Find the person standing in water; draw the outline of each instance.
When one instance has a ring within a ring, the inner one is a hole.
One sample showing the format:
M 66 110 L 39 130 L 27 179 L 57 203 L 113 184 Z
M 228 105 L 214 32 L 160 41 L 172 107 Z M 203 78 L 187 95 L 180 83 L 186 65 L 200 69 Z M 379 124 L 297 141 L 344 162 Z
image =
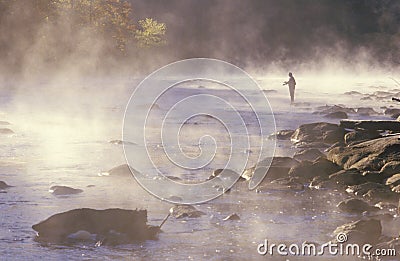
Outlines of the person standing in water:
M 289 80 L 283 83 L 283 85 L 287 85 L 289 86 L 289 90 L 291 99 L 291 104 L 295 103 L 294 102 L 294 95 L 296 83 L 295 78 L 294 78 L 292 73 L 290 71 L 289 74 Z

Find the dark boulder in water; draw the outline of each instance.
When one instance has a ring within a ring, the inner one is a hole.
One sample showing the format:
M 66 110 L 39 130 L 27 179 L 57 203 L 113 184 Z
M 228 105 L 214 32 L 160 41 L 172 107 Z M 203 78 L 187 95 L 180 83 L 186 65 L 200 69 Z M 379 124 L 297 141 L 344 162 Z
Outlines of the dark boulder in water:
M 121 177 L 133 177 L 132 174 L 133 173 L 137 172 L 136 170 L 131 167 L 127 164 L 123 164 L 106 171 L 99 174 L 102 176 Z
M 396 137 L 391 137 L 380 138 L 368 141 L 345 147 L 337 147 L 330 150 L 327 155 L 328 159 L 346 169 L 355 168 L 364 171 L 378 171 L 386 178 L 392 175 L 400 172 L 400 165 L 392 163 L 400 158 L 400 140 Z M 390 163 L 389 165 L 385 166 L 386 163 Z
M 352 198 L 350 199 L 349 199 L 342 201 L 338 204 L 338 208 L 343 211 L 351 213 L 355 213 L 372 212 L 377 211 L 380 209 L 379 208 L 372 206 L 371 206 L 366 202 L 362 200 L 353 198 Z
M 357 108 L 357 114 L 364 116 L 367 116 L 379 114 L 372 108 L 370 107 L 360 107 L 362 108 Z
M 348 117 L 347 113 L 343 111 L 336 111 L 338 112 L 333 112 L 325 115 L 325 117 L 333 119 L 347 119 Z
M 71 187 L 65 186 L 52 186 L 51 188 L 50 186 L 49 192 L 55 195 L 68 195 L 81 193 L 84 191 L 81 189 L 76 189 Z
M 170 209 L 170 212 L 172 216 L 178 219 L 187 217 L 190 218 L 197 218 L 202 216 L 206 214 L 205 213 L 196 209 L 194 206 L 188 205 L 176 205 Z
M 384 114 L 387 115 L 391 116 L 391 117 L 396 119 L 400 114 L 400 109 L 394 108 L 389 108 L 385 110 Z
M 323 106 L 316 107 L 317 111 L 313 113 L 315 114 L 321 114 L 326 115 L 332 113 L 340 112 L 351 113 L 356 113 L 354 109 L 352 108 L 346 108 L 345 106 L 339 105 L 327 105 Z
M 291 168 L 288 174 L 292 177 L 297 177 L 304 181 L 308 181 L 317 176 L 320 176 L 324 178 L 330 177 L 328 176 L 342 169 L 337 165 L 326 159 L 322 157 L 321 157 L 316 160 L 312 162 L 306 161 L 301 162 L 300 164 Z
M 143 241 L 149 239 L 154 239 L 159 231 L 159 227 L 156 227 L 147 225 L 147 210 L 138 210 L 112 209 L 98 210 L 86 208 L 81 209 L 76 209 L 61 213 L 56 214 L 41 222 L 32 226 L 37 233 L 36 240 L 40 241 L 58 243 L 68 243 L 70 235 L 76 233 L 88 235 L 87 233 L 95 234 L 97 239 L 103 241 L 108 239 L 108 237 L 112 238 L 116 234 L 121 234 L 130 242 Z M 79 231 L 86 231 L 86 233 Z M 108 243 L 113 244 L 110 241 Z
M 288 157 L 275 157 L 271 158 L 266 158 L 261 161 L 257 163 L 257 165 L 244 171 L 242 177 L 249 181 L 255 173 L 259 176 L 263 175 L 267 172 L 266 176 L 265 176 L 264 180 L 269 181 L 280 178 L 287 177 L 289 172 L 290 168 L 299 164 L 298 160 Z
M 299 161 L 303 161 L 305 160 L 309 161 L 313 161 L 322 156 L 322 157 L 325 156 L 321 151 L 315 148 L 309 148 L 311 149 L 306 149 L 296 152 L 293 158 Z
M 6 189 L 10 187 L 13 187 L 9 185 L 5 182 L 3 181 L 2 181 L 0 181 L 0 189 Z
M 330 144 L 340 141 L 342 141 L 345 134 L 345 130 L 341 127 L 336 124 L 321 122 L 317 122 L 319 123 L 315 123 L 305 124 L 298 127 L 295 131 L 291 137 L 292 141 L 297 143 L 302 142 L 310 143 L 311 142 L 322 142 Z
M 360 220 L 345 224 L 336 228 L 333 233 L 337 238 L 333 241 L 337 242 L 338 239 L 343 239 L 344 237 L 348 239 L 343 242 L 350 243 L 368 243 L 373 244 L 378 242 L 382 232 L 382 226 L 380 221 L 375 219 L 367 219 L 365 220 Z

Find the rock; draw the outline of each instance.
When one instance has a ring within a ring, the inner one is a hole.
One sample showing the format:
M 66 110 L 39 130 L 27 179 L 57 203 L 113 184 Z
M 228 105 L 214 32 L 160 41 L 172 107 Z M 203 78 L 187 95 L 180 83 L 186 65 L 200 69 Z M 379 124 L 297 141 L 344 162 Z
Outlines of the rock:
M 383 165 L 383 166 L 380 170 L 380 174 L 385 177 L 389 177 L 395 174 L 400 173 L 400 161 L 390 161 Z M 399 152 L 400 154 L 400 151 Z
M 301 142 L 322 142 L 332 144 L 343 139 L 345 132 L 345 130 L 336 124 L 327 123 L 323 122 L 319 122 L 317 123 L 313 123 L 301 125 L 298 129 L 297 128 L 291 137 L 291 140 L 296 143 Z
M 350 186 L 362 184 L 367 182 L 370 180 L 364 176 L 356 169 L 351 169 L 347 170 L 341 170 L 337 172 L 330 175 L 329 178 L 331 181 L 339 185 L 346 186 Z
M 292 158 L 288 157 L 274 157 L 273 159 L 269 158 L 266 158 L 261 161 L 255 166 L 244 171 L 242 177 L 247 180 L 250 180 L 255 172 L 258 175 L 263 175 L 267 171 L 267 173 L 264 180 L 270 181 L 279 178 L 286 177 L 291 167 L 298 165 L 299 163 L 298 161 Z M 267 168 L 271 161 L 270 167 L 267 169 Z
M 397 185 L 393 187 L 392 188 L 391 190 L 396 193 L 400 193 L 400 184 Z
M 136 170 L 131 167 L 127 164 L 123 164 L 109 170 L 105 172 L 100 173 L 100 176 L 104 176 L 123 177 L 133 177 L 132 174 L 133 173 L 137 172 Z
M 338 147 L 334 148 L 328 152 L 327 158 L 345 169 L 355 168 L 364 171 L 381 171 L 382 167 L 388 162 L 393 161 L 400 158 L 400 141 L 395 137 L 391 137 L 389 136 L 368 141 L 345 147 Z M 385 175 L 394 171 L 398 168 L 393 165 L 389 165 L 384 168 L 383 173 Z M 399 171 L 396 173 L 400 173 L 400 169 Z
M 334 232 L 333 232 L 336 237 L 340 234 L 344 234 L 347 235 L 347 239 L 346 243 L 368 243 L 372 244 L 377 243 L 382 232 L 382 228 L 381 224 L 379 220 L 371 219 L 364 220 L 360 220 L 345 224 L 336 228 Z
M 294 156 L 292 157 L 296 160 L 301 161 L 307 160 L 308 161 L 313 161 L 322 156 L 325 156 L 320 150 L 313 148 L 309 149 L 307 149 L 296 152 Z
M 394 108 L 389 108 L 385 110 L 384 113 L 386 115 L 388 115 L 392 117 L 393 118 L 397 118 L 400 114 L 400 109 Z
M 231 220 L 240 220 L 240 217 L 235 213 L 229 215 L 223 219 L 224 221 Z
M 325 115 L 325 117 L 333 119 L 347 119 L 348 117 L 347 113 L 342 111 L 336 111 L 338 112 L 333 112 Z
M 385 185 L 392 187 L 392 188 L 400 184 L 400 173 L 399 173 L 392 175 L 392 176 L 387 179 L 386 178 Z
M 288 174 L 292 177 L 297 177 L 304 181 L 312 180 L 311 179 L 316 176 L 319 176 L 327 178 L 329 175 L 339 171 L 341 169 L 339 166 L 324 158 L 321 157 L 316 160 L 312 162 L 306 161 L 301 162 L 300 164 L 291 168 Z
M 9 135 L 10 134 L 14 134 L 14 131 L 10 130 L 12 129 L 6 128 L 0 128 L 0 134 L 4 134 Z
M 125 235 L 130 242 L 142 241 L 155 238 L 156 234 L 161 230 L 157 227 L 147 225 L 147 210 L 136 210 L 112 209 L 99 210 L 84 208 L 71 210 L 66 212 L 56 214 L 41 222 L 32 226 L 37 233 L 36 239 L 40 241 L 59 243 L 66 243 L 71 234 L 78 236 L 82 235 L 88 238 L 90 234 L 95 234 L 101 238 L 107 238 L 112 233 L 119 233 Z
M 365 97 L 361 97 L 360 100 L 363 101 L 367 101 L 368 100 L 369 101 L 373 99 L 369 96 L 363 96 Z
M 290 140 L 290 139 L 294 132 L 294 130 L 281 130 L 275 133 L 275 137 L 279 140 Z
M 337 206 L 339 209 L 345 212 L 353 213 L 357 213 L 359 214 L 367 211 L 368 212 L 372 212 L 377 211 L 380 209 L 379 208 L 372 206 L 371 206 L 366 202 L 362 200 L 358 199 L 351 198 L 340 202 Z
M 241 181 L 247 180 L 246 179 L 236 172 L 232 170 L 228 169 L 215 169 L 212 174 L 206 179 L 209 180 L 210 180 L 216 177 L 222 177 L 236 180 Z M 221 174 L 222 172 L 222 176 Z
M 55 195 L 68 195 L 81 193 L 84 191 L 81 189 L 77 189 L 66 186 L 52 186 L 51 188 L 50 186 L 49 192 Z
M 363 94 L 357 91 L 349 91 L 344 93 L 346 95 L 361 95 Z
M 400 194 L 394 192 L 387 187 L 381 187 L 383 188 L 375 189 L 371 189 L 366 193 L 363 196 L 363 198 L 374 203 L 377 203 L 381 201 L 392 203 L 394 203 L 398 202 L 400 198 Z
M 285 191 L 289 190 L 294 191 L 303 191 L 304 189 L 304 185 L 300 183 L 299 182 L 297 178 L 289 177 L 285 177 L 287 178 L 282 178 L 274 180 L 268 183 L 265 182 L 261 184 L 261 185 L 257 187 L 256 192 L 261 193 L 267 192 L 270 191 Z
M 68 241 L 74 242 L 87 241 L 95 241 L 96 239 L 96 235 L 94 234 L 92 234 L 87 231 L 83 230 L 80 230 L 67 236 Z
M 359 129 L 372 130 L 391 131 L 396 132 L 400 131 L 400 123 L 399 121 L 389 120 L 341 120 L 340 123 L 340 127 L 348 129 Z
M 350 144 L 356 142 L 360 142 L 373 139 L 380 138 L 381 136 L 379 132 L 375 130 L 363 130 L 359 131 L 353 131 L 346 134 L 345 133 L 344 139 L 346 144 Z
M 321 142 L 297 142 L 299 143 L 295 143 L 295 148 L 300 149 L 316 148 L 321 149 L 326 149 L 331 146 L 330 145 L 330 144 L 325 143 Z
M 352 108 L 347 108 L 343 106 L 338 105 L 334 105 L 332 106 L 327 105 L 325 106 L 320 106 L 316 108 L 318 110 L 314 113 L 321 114 L 327 114 L 339 112 L 352 113 L 356 113 L 354 109 Z
M 197 210 L 194 206 L 190 205 L 176 205 L 170 209 L 170 212 L 172 216 L 178 219 L 187 217 L 190 218 L 196 218 L 200 217 L 205 214 L 204 212 Z
M 357 111 L 358 114 L 363 116 L 367 116 L 379 114 L 372 108 L 370 107 L 360 107 L 362 108 L 358 108 Z
M 5 182 L 3 181 L 2 181 L 0 181 L 0 189 L 6 189 L 10 187 L 13 187 L 9 185 Z
M 383 189 L 387 187 L 386 186 L 378 183 L 371 182 L 367 182 L 365 183 L 357 185 L 349 186 L 348 186 L 346 190 L 347 193 L 354 194 L 358 196 L 362 196 L 368 192 L 368 191 L 373 190 Z

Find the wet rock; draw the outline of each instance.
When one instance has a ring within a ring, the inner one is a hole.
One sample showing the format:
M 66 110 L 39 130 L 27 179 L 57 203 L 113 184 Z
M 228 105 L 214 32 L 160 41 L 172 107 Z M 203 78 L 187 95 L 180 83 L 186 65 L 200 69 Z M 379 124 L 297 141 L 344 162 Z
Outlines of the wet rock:
M 100 210 L 85 208 L 71 210 L 66 212 L 56 214 L 41 222 L 32 226 L 37 233 L 36 240 L 57 243 L 67 243 L 68 239 L 71 235 L 88 237 L 95 233 L 98 238 L 107 239 L 111 234 L 116 233 L 122 234 L 131 242 L 142 241 L 155 238 L 156 234 L 161 230 L 157 227 L 147 225 L 147 210 L 141 210 L 110 209 Z
M 288 174 L 292 177 L 297 177 L 304 181 L 306 181 L 310 180 L 316 176 L 319 176 L 327 178 L 329 175 L 339 171 L 341 169 L 339 166 L 332 162 L 324 158 L 321 157 L 316 160 L 312 162 L 306 161 L 301 162 L 300 164 L 291 168 Z
M 390 161 L 383 165 L 383 167 L 379 170 L 380 174 L 384 177 L 389 177 L 395 174 L 400 173 L 400 161 Z M 400 154 L 400 151 L 399 152 Z
M 347 108 L 343 106 L 339 105 L 335 105 L 331 106 L 329 105 L 325 105 L 327 106 L 320 106 L 315 109 L 318 110 L 314 113 L 319 114 L 329 114 L 339 112 L 352 113 L 356 113 L 354 109 L 352 108 Z
M 400 109 L 394 108 L 389 108 L 385 110 L 384 113 L 386 115 L 392 116 L 391 117 L 396 119 L 400 114 Z
M 232 170 L 228 169 L 217 169 L 213 171 L 213 173 L 206 179 L 209 180 L 213 179 L 216 177 L 227 179 L 225 178 L 241 181 L 247 180 L 246 179 L 236 172 Z
M 229 215 L 223 219 L 224 221 L 231 220 L 240 220 L 240 217 L 235 213 Z
M 338 112 L 333 112 L 325 115 L 325 117 L 333 119 L 347 119 L 348 117 L 347 113 L 343 111 L 336 111 Z
M 299 163 L 298 161 L 292 158 L 288 157 L 274 157 L 272 158 L 266 158 L 261 161 L 255 166 L 244 171 L 242 177 L 247 180 L 250 180 L 254 173 L 257 173 L 257 175 L 263 175 L 267 170 L 267 173 L 264 180 L 269 181 L 283 177 L 287 177 L 289 171 L 291 167 L 298 165 Z
M 366 202 L 362 200 L 358 199 L 351 198 L 340 202 L 337 206 L 339 209 L 345 212 L 353 213 L 357 213 L 360 214 L 367 211 L 368 212 L 374 212 L 379 210 L 379 208 L 372 206 L 371 206 Z
M 121 177 L 133 177 L 132 174 L 133 173 L 138 172 L 132 168 L 127 164 L 122 164 L 107 171 L 100 173 L 100 176 L 104 176 Z
M 0 189 L 6 189 L 10 187 L 13 187 L 9 185 L 5 182 L 3 181 L 2 181 L 0 181 Z
M 316 148 L 320 149 L 324 149 L 324 150 L 331 146 L 330 145 L 330 144 L 325 143 L 321 142 L 299 142 L 294 144 L 295 148 L 300 149 Z
M 84 191 L 81 189 L 76 189 L 71 187 L 65 186 L 52 186 L 51 188 L 50 186 L 49 192 L 55 195 L 69 195 L 82 193 Z
M 381 187 L 383 188 L 375 189 L 371 189 L 366 193 L 363 196 L 363 198 L 374 203 L 376 203 L 382 201 L 391 203 L 395 203 L 399 201 L 400 195 L 399 193 L 394 192 L 387 187 Z
M 333 232 L 336 237 L 339 234 L 343 234 L 347 235 L 347 239 L 346 243 L 368 243 L 373 244 L 378 242 L 382 232 L 382 228 L 381 224 L 379 220 L 371 219 L 364 220 L 360 220 L 345 224 L 336 228 L 334 232 Z
M 369 179 L 361 174 L 357 169 L 350 169 L 348 170 L 341 170 L 337 172 L 330 175 L 329 178 L 331 181 L 339 185 L 346 186 L 350 186 L 357 185 L 365 183 L 369 181 Z
M 336 124 L 327 123 L 323 122 L 319 122 L 317 123 L 313 123 L 301 125 L 298 129 L 296 129 L 291 138 L 292 141 L 296 143 L 301 142 L 322 142 L 332 144 L 343 139 L 345 132 L 345 130 Z
M 352 95 L 350 96 L 357 95 L 361 95 L 363 94 L 357 91 L 349 91 L 344 93 L 346 95 Z
M 360 107 L 362 108 L 357 108 L 357 114 L 364 116 L 367 116 L 379 114 L 372 108 L 370 107 Z
M 375 130 L 362 130 L 360 131 L 353 131 L 345 134 L 344 139 L 346 144 L 352 144 L 350 143 L 360 142 L 373 139 L 380 138 L 381 136 L 379 132 Z
M 307 160 L 308 161 L 313 161 L 322 156 L 325 156 L 320 150 L 313 148 L 309 149 L 306 149 L 296 152 L 294 156 L 292 157 L 296 160 L 301 161 Z
M 378 183 L 371 182 L 367 182 L 362 184 L 357 185 L 349 186 L 348 187 L 346 190 L 347 193 L 354 194 L 358 196 L 362 196 L 371 190 L 376 190 L 388 188 L 386 186 Z
M 178 219 L 187 217 L 190 218 L 197 218 L 202 216 L 206 214 L 205 213 L 196 209 L 194 206 L 190 205 L 176 205 L 170 209 L 170 212 L 172 216 Z
M 392 188 L 391 190 L 396 193 L 400 193 L 400 184 L 397 185 L 393 187 Z
M 14 134 L 14 131 L 8 128 L 0 128 L 0 134 L 6 134 L 4 135 Z
M 310 183 L 309 187 L 312 189 L 316 189 L 318 190 L 320 189 L 333 188 L 337 185 L 336 183 L 326 178 L 327 177 L 315 176 Z
M 294 130 L 281 130 L 275 133 L 275 135 L 276 139 L 281 140 L 290 140 L 290 139 L 294 132 Z
M 400 123 L 399 121 L 389 120 L 341 120 L 340 122 L 340 126 L 347 129 L 359 129 L 372 130 L 391 131 L 396 132 L 400 131 Z
M 398 185 L 400 185 L 400 173 L 397 173 L 390 177 L 385 181 L 385 185 L 392 187 L 392 188 Z
M 340 147 L 334 148 L 328 152 L 327 158 L 346 169 L 355 168 L 364 171 L 381 171 L 382 167 L 388 162 L 390 162 L 400 158 L 400 141 L 395 137 L 384 137 L 368 141 L 345 147 Z M 384 168 L 384 176 L 397 168 L 391 165 Z M 400 174 L 400 171 L 396 172 Z
M 274 190 L 287 190 L 300 191 L 304 190 L 304 185 L 300 183 L 298 178 L 290 177 L 284 177 L 286 178 L 281 178 L 274 180 L 269 183 L 263 183 L 257 188 L 258 192 L 262 192 Z

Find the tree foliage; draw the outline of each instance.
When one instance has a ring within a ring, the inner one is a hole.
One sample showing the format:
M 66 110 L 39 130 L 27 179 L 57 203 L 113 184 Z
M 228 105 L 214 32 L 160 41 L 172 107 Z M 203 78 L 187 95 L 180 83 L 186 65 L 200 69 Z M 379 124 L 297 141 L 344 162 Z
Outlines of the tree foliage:
M 150 18 L 146 18 L 145 20 L 141 20 L 139 21 L 140 29 L 135 30 L 135 38 L 137 39 L 138 43 L 141 47 L 144 47 L 157 46 L 165 44 L 164 35 L 165 37 L 166 28 L 166 24 L 157 22 L 157 21 Z

